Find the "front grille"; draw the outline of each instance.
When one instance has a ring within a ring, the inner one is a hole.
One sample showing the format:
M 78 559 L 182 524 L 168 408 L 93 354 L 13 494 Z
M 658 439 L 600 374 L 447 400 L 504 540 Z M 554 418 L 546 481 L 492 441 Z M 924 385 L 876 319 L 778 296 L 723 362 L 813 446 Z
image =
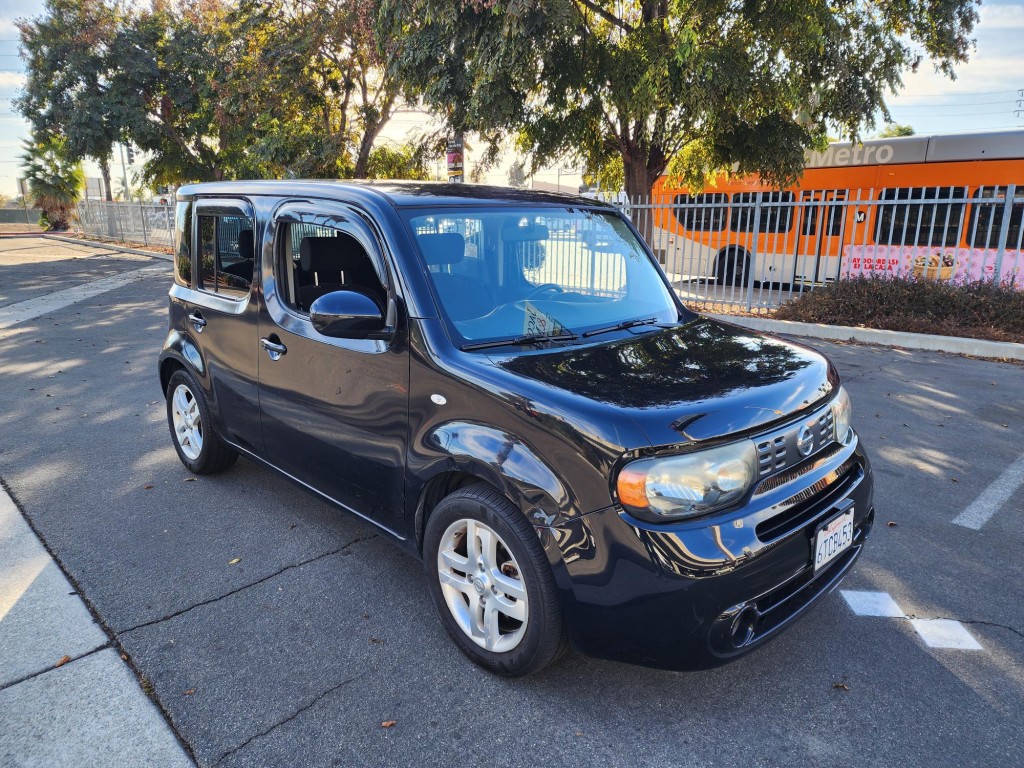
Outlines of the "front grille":
M 763 480 L 779 471 L 788 469 L 823 450 L 834 442 L 833 416 L 830 404 L 808 418 L 801 419 L 755 440 L 758 465 L 758 480 Z M 799 433 L 808 426 L 813 437 L 812 449 L 807 455 L 800 452 L 797 444 Z
M 779 505 L 782 511 L 757 525 L 755 529 L 756 536 L 763 542 L 769 543 L 795 531 L 831 509 L 833 505 L 851 491 L 863 475 L 863 471 L 855 458 L 851 457 L 839 467 Z
M 759 477 L 764 478 L 776 471 L 785 467 L 787 459 L 787 441 L 785 435 L 780 435 L 775 438 L 758 443 L 757 445 L 759 472 Z
M 767 493 L 795 480 L 802 476 L 823 466 L 844 450 L 844 446 L 840 444 L 834 444 L 812 458 L 785 471 L 763 480 L 754 490 L 754 497 Z

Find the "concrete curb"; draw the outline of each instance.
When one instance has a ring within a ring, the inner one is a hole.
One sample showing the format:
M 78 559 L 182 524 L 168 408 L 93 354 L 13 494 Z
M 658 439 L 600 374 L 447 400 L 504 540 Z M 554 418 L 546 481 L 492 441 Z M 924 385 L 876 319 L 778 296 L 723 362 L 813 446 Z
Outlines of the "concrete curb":
M 776 320 L 768 318 L 713 314 L 709 317 L 758 331 L 839 341 L 855 341 L 875 345 L 944 352 L 978 357 L 1024 361 L 1024 344 L 885 330 Z
M 49 239 L 74 244 L 83 245 L 100 248 L 107 248 L 131 254 L 147 256 L 157 258 L 168 261 L 173 261 L 173 256 L 169 254 L 125 247 L 111 243 L 80 239 L 46 233 L 41 233 L 39 236 Z

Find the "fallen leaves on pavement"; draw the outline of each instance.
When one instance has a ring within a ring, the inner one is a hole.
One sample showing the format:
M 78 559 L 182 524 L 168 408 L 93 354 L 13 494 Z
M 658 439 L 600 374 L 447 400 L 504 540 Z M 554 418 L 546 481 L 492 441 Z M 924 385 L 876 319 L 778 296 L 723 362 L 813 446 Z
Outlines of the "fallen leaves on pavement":
M 229 561 L 228 560 L 228 565 L 234 565 L 240 562 L 241 558 L 240 557 L 236 557 Z
M 58 668 L 70 662 L 72 658 L 68 655 L 63 655 L 54 666 L 54 668 Z
M 398 721 L 392 720 L 386 720 L 381 723 L 381 728 L 390 728 L 396 725 Z

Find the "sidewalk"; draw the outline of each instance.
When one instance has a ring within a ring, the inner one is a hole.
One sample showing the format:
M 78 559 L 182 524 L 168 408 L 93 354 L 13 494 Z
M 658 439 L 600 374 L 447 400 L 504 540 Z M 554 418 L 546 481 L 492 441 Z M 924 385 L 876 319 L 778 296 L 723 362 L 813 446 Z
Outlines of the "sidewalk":
M 0 488 L 0 766 L 38 766 L 47 768 L 103 766 L 158 766 L 162 768 L 190 768 L 193 764 L 157 707 L 146 697 L 136 677 L 33 532 L 4 488 Z

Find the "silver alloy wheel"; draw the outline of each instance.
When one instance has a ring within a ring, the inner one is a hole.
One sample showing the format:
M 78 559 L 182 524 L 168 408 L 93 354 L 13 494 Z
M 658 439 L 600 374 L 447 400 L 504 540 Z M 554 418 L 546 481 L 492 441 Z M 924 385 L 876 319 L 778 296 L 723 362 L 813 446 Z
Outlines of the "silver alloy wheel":
M 528 624 L 529 610 L 526 586 L 519 566 L 507 545 L 492 528 L 475 519 L 461 519 L 452 523 L 442 535 L 437 554 L 438 577 L 447 606 L 459 627 L 477 645 L 497 654 L 514 650 L 523 639 Z
M 198 404 L 194 395 L 186 385 L 180 384 L 175 388 L 172 398 L 172 413 L 175 435 L 181 450 L 187 458 L 194 461 L 198 458 L 202 450 L 203 442 L 202 424 Z

